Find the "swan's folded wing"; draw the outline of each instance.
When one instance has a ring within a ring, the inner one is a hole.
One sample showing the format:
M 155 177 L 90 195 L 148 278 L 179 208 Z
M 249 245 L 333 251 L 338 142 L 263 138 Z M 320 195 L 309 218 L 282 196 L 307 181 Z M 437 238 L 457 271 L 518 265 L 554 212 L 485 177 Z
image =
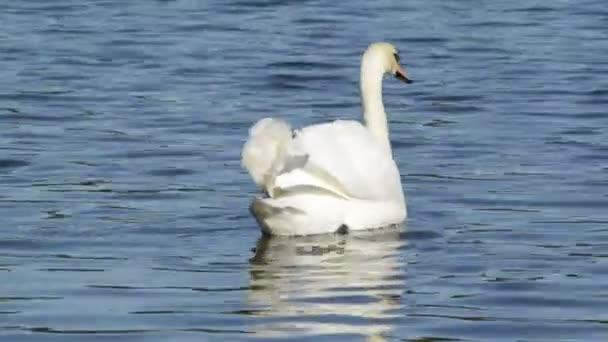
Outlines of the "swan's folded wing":
M 330 174 L 324 170 L 313 165 L 309 160 L 309 158 L 305 158 L 306 162 L 301 167 L 286 169 L 275 177 L 274 184 L 273 193 L 300 191 L 305 189 L 309 191 L 312 189 L 322 190 L 332 195 L 345 198 L 349 197 L 342 184 Z
M 399 174 L 390 154 L 371 135 L 367 129 L 358 122 L 354 121 L 343 121 L 339 120 L 331 123 L 310 126 L 301 130 L 292 141 L 286 153 L 282 170 L 275 175 L 274 187 L 278 190 L 285 192 L 312 187 L 340 197 L 366 199 L 394 199 L 402 197 L 402 192 Z

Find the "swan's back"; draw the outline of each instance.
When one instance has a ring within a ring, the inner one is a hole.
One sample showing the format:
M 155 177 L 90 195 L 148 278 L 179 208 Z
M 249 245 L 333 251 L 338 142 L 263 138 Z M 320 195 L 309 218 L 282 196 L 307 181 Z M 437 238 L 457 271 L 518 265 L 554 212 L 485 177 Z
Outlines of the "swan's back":
M 380 200 L 399 199 L 402 195 L 401 185 L 398 171 L 390 153 L 372 136 L 367 128 L 357 121 L 338 120 L 333 122 L 310 126 L 303 128 L 292 142 L 288 156 L 292 156 L 305 153 L 309 156 L 308 163 L 312 168 L 325 171 L 338 182 L 349 198 L 371 200 Z
M 243 150 L 243 165 L 270 198 L 257 198 L 252 205 L 252 211 L 265 232 L 278 235 L 300 235 L 333 232 L 342 228 L 353 229 L 369 229 L 401 222 L 405 216 L 405 204 L 398 171 L 389 151 L 373 137 L 365 127 L 358 122 L 341 120 L 307 127 L 293 133 L 284 122 L 274 119 L 263 119 L 250 130 L 250 137 Z

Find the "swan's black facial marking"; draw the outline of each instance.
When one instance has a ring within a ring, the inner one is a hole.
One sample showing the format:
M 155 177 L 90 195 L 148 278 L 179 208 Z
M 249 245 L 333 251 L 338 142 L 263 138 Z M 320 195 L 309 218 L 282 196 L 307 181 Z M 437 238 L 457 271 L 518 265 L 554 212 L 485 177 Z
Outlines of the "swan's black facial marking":
M 393 55 L 395 59 L 397 66 L 394 75 L 396 78 L 408 84 L 414 83 L 413 82 L 413 81 L 406 77 L 403 68 L 399 65 L 400 59 L 400 58 L 397 52 L 394 52 Z
M 394 77 L 402 81 L 407 84 L 410 84 L 414 81 L 408 78 L 404 75 L 399 72 L 396 72 Z

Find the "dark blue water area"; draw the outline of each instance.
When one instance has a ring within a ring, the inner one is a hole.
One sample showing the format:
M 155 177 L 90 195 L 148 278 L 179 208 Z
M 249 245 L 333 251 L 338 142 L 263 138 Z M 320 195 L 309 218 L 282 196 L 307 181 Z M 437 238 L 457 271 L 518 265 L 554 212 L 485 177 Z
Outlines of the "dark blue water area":
M 0 6 L 0 341 L 201 341 L 282 340 L 305 341 L 608 341 L 608 8 L 604 1 L 361 1 L 341 2 L 258 0 L 230 2 L 210 1 L 62 1 L 3 2 Z M 358 87 L 360 54 L 369 43 L 380 40 L 394 42 L 414 85 L 385 80 L 384 97 L 393 148 L 407 198 L 409 219 L 402 227 L 362 234 L 297 238 L 263 238 L 247 207 L 258 191 L 240 164 L 240 150 L 251 124 L 265 116 L 280 116 L 296 127 L 339 118 L 358 119 L 361 115 Z

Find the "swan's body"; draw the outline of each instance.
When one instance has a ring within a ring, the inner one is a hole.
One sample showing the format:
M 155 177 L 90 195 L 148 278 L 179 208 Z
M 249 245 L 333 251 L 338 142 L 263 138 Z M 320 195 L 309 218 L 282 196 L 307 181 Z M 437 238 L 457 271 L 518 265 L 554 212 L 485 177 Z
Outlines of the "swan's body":
M 271 118 L 262 119 L 251 128 L 249 138 L 243 149 L 242 162 L 256 183 L 264 189 L 269 198 L 255 198 L 251 206 L 251 211 L 265 233 L 273 235 L 307 235 L 349 230 L 361 230 L 384 227 L 401 223 L 406 217 L 406 206 L 398 170 L 392 156 L 381 92 L 383 74 L 389 72 L 409 83 L 402 68 L 398 64 L 395 47 L 387 43 L 377 43 L 370 45 L 363 56 L 361 70 L 361 88 L 365 125 L 355 121 L 338 120 L 333 122 L 309 126 L 294 132 L 284 121 Z

